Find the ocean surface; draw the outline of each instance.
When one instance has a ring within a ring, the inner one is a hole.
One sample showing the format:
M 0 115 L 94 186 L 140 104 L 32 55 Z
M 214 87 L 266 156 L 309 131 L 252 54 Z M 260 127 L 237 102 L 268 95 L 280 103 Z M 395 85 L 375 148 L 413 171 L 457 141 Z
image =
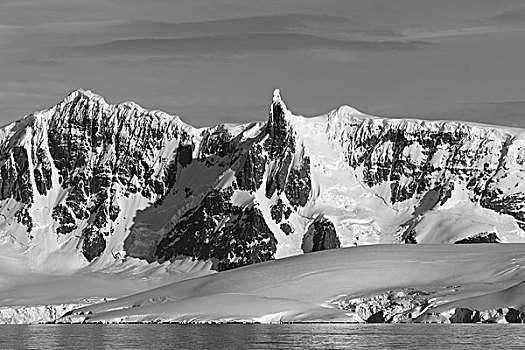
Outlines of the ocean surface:
M 472 325 L 404 324 L 382 325 L 312 324 L 276 325 L 240 325 L 235 324 L 223 325 L 132 325 L 0 325 L 0 349 L 211 349 L 215 350 L 228 349 L 479 349 L 484 348 L 525 349 L 525 325 L 476 324 Z

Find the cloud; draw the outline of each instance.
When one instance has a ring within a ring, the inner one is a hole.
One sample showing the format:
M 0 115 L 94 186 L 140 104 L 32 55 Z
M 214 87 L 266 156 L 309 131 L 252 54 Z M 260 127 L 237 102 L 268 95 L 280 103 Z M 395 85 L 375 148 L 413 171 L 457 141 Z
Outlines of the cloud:
M 400 40 L 374 41 L 329 39 L 314 35 L 290 33 L 271 34 L 247 33 L 241 33 L 234 35 L 204 36 L 188 38 L 153 39 L 149 38 L 116 40 L 96 45 L 79 46 L 61 49 L 60 54 L 77 57 L 96 56 L 150 56 L 186 57 L 239 56 L 250 54 L 264 54 L 289 51 L 334 50 L 352 52 L 402 51 L 413 50 L 432 45 L 431 43 L 422 41 L 404 41 Z
M 57 67 L 61 66 L 65 63 L 59 60 L 47 59 L 32 58 L 29 58 L 16 61 L 20 64 L 25 65 L 35 65 L 43 67 Z
M 282 15 L 245 17 L 228 19 L 178 23 L 172 23 L 149 21 L 125 21 L 109 25 L 106 29 L 106 33 L 119 36 L 160 37 L 170 37 L 174 38 L 204 36 L 216 34 L 229 35 L 241 33 L 271 33 L 319 31 L 324 32 L 334 30 L 331 28 L 336 28 L 344 30 L 354 30 L 365 31 L 359 28 L 360 22 L 343 17 L 320 15 L 292 14 L 280 14 Z
M 516 9 L 510 10 L 491 16 L 474 20 L 473 23 L 490 24 L 507 24 L 507 25 L 511 24 L 523 26 L 525 23 L 525 7 L 521 7 Z
M 326 36 L 333 38 L 353 37 L 366 35 L 370 37 L 390 38 L 399 36 L 399 32 L 391 28 L 385 27 L 377 27 L 354 19 L 338 16 L 289 13 L 276 15 L 244 17 L 228 19 L 178 23 L 172 23 L 148 21 L 126 21 L 109 25 L 105 30 L 106 34 L 110 33 L 114 36 L 127 37 L 166 37 L 177 38 L 215 35 L 232 35 L 240 33 L 299 33 Z
M 521 32 L 525 31 L 525 26 L 521 27 L 510 24 L 500 24 L 496 25 L 492 24 L 486 25 L 464 26 L 448 29 L 420 30 L 409 29 L 401 32 L 406 40 L 419 40 L 426 41 L 438 39 L 465 36 L 474 36 L 495 33 L 504 33 Z
M 236 35 L 240 33 L 251 34 L 270 34 L 289 33 L 314 35 L 334 39 L 354 39 L 364 40 L 377 39 L 386 40 L 400 37 L 400 32 L 388 27 L 378 27 L 352 19 L 337 16 L 296 14 L 292 13 L 268 16 L 258 16 L 237 18 L 222 20 L 213 20 L 194 22 L 173 23 L 144 20 L 122 20 L 55 23 L 26 27 L 23 33 L 24 38 L 30 37 L 54 46 L 60 43 L 83 43 L 84 45 L 105 42 L 113 40 L 149 38 L 153 39 L 168 38 L 174 39 L 224 35 Z
M 300 52 L 309 54 L 311 58 L 339 62 L 353 62 L 358 59 L 349 52 L 412 50 L 430 44 L 419 41 L 404 40 L 399 32 L 391 28 L 383 26 L 376 26 L 350 18 L 328 15 L 292 14 L 294 13 L 193 22 L 173 23 L 145 20 L 121 20 L 48 23 L 25 27 L 10 36 L 10 47 L 14 48 L 16 53 L 14 59 L 18 61 L 23 53 L 23 63 L 43 66 L 60 65 L 65 57 L 103 57 L 119 64 L 135 64 L 144 61 L 145 56 L 149 62 L 159 60 L 166 64 L 180 63 L 188 59 L 219 58 L 236 58 L 248 55 L 268 55 Z M 130 56 L 141 57 L 140 61 L 130 60 Z

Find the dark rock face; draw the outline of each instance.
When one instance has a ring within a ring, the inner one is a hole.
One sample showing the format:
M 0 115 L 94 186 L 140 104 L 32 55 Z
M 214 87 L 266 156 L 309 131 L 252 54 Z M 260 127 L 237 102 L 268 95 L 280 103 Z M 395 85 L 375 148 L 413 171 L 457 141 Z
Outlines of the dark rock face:
M 272 218 L 276 223 L 280 223 L 282 219 L 284 210 L 283 209 L 284 204 L 283 203 L 281 199 L 279 198 L 276 204 L 271 207 L 270 212 Z
M 34 152 L 33 158 L 37 160 L 38 167 L 34 170 L 34 175 L 37 189 L 40 195 L 46 195 L 48 191 L 52 188 L 52 171 L 50 162 L 45 153 L 42 149 L 39 149 Z
M 241 208 L 231 204 L 230 199 L 232 194 L 232 190 L 213 190 L 204 199 L 198 207 L 191 210 L 183 216 L 171 231 L 159 243 L 155 254 L 161 262 L 183 256 L 189 256 L 204 260 L 212 259 L 216 269 L 220 271 L 273 259 L 276 249 L 276 241 L 272 233 L 266 224 L 259 210 L 254 207 Z
M 263 147 L 259 144 L 254 144 L 248 151 L 243 165 L 236 175 L 237 184 L 240 190 L 255 191 L 262 185 L 264 173 L 266 169 L 267 160 L 263 153 Z
M 428 306 L 428 298 L 429 293 L 426 291 L 411 289 L 400 289 L 358 298 L 341 298 L 332 302 L 337 308 L 357 313 L 362 320 L 368 323 L 400 323 L 411 322 L 421 314 Z
M 525 313 L 520 311 L 510 307 L 505 315 L 505 320 L 509 323 L 525 323 Z
M 433 302 L 435 296 L 443 293 L 443 287 L 431 287 L 425 290 L 410 288 L 405 288 L 354 298 L 343 296 L 331 302 L 337 308 L 355 313 L 364 321 L 368 323 L 480 323 L 491 323 L 505 321 L 509 323 L 525 323 L 525 313 L 512 308 L 505 308 L 481 310 L 474 310 L 463 307 L 458 307 L 454 309 L 438 312 L 433 312 L 433 308 L 437 305 Z M 459 286 L 449 286 L 450 289 L 455 289 Z
M 290 203 L 295 208 L 305 206 L 310 195 L 311 187 L 310 160 L 308 156 L 304 154 L 304 147 L 296 145 L 295 132 L 288 123 L 285 118 L 284 105 L 279 99 L 272 104 L 272 108 L 267 126 L 267 130 L 268 138 L 265 144 L 265 148 L 268 152 L 271 158 L 275 163 L 268 177 L 266 185 L 266 197 L 271 198 L 276 192 L 279 195 L 284 192 Z M 300 154 L 295 154 L 299 146 Z
M 25 148 L 17 146 L 13 148 L 11 155 L 5 155 L 0 161 L 0 175 L 1 199 L 6 199 L 12 197 L 19 202 L 26 204 L 31 204 L 33 195 L 31 185 L 28 169 L 29 168 L 28 155 Z
M 287 223 L 281 223 L 279 226 L 281 230 L 286 235 L 290 235 L 294 233 L 294 229 Z
M 384 312 L 385 311 L 381 310 L 375 313 L 365 320 L 367 324 L 368 323 L 385 323 Z
M 295 141 L 291 132 L 290 127 L 285 117 L 285 111 L 284 102 L 277 100 L 272 104 L 269 118 L 266 129 L 266 132 L 269 137 L 266 146 L 269 152 L 271 158 L 279 158 L 289 149 L 295 150 Z
M 450 322 L 453 323 L 475 323 L 480 322 L 480 312 L 476 310 L 474 311 L 467 308 L 456 308 L 455 312 L 450 318 Z
M 73 232 L 77 227 L 75 220 L 72 213 L 71 214 L 70 208 L 60 204 L 53 209 L 52 216 L 60 225 L 57 229 L 57 233 L 62 234 L 67 234 Z
M 285 153 L 284 158 L 280 158 L 275 161 L 275 164 L 270 173 L 267 179 L 266 188 L 266 197 L 270 199 L 275 193 L 279 194 L 283 192 L 291 163 L 293 157 L 291 152 Z
M 454 244 L 463 244 L 482 243 L 500 243 L 500 239 L 496 233 L 492 232 L 484 232 L 486 233 L 482 233 L 469 237 L 454 242 Z
M 178 257 L 187 256 L 205 260 L 211 259 L 214 263 L 214 268 L 220 271 L 273 259 L 277 248 L 277 242 L 259 209 L 253 203 L 243 208 L 232 204 L 232 194 L 236 189 L 253 193 L 262 186 L 264 174 L 267 169 L 268 159 L 268 141 L 262 142 L 269 132 L 280 137 L 285 136 L 281 127 L 287 122 L 283 119 L 277 122 L 275 128 L 266 127 L 261 134 L 256 135 L 253 139 L 243 140 L 241 136 L 226 136 L 225 130 L 206 131 L 200 149 L 198 159 L 192 161 L 205 164 L 207 168 L 221 167 L 235 169 L 235 180 L 230 188 L 212 190 L 194 207 L 183 214 L 172 229 L 156 245 L 154 256 L 159 261 L 171 260 Z M 286 183 L 287 167 L 281 167 L 283 176 L 274 184 L 278 188 L 283 188 Z M 292 211 L 281 203 L 282 216 L 289 217 Z M 294 230 L 288 225 L 282 227 L 290 233 Z M 193 194 L 191 188 L 186 188 L 188 194 Z M 275 139 L 276 145 L 281 140 Z
M 286 184 L 285 193 L 291 204 L 295 207 L 304 207 L 308 201 L 311 188 L 310 161 L 309 156 L 303 156 L 302 161 L 298 167 L 291 167 Z
M 178 149 L 177 154 L 178 163 L 183 167 L 185 167 L 191 164 L 192 160 L 193 146 L 190 144 L 186 144 L 188 145 L 181 144 Z
M 212 156 L 219 158 L 223 158 L 232 154 L 236 151 L 235 145 L 231 138 L 227 133 L 221 130 L 217 130 L 212 132 L 208 131 L 205 132 L 203 137 L 202 144 L 200 152 L 200 158 L 203 159 Z M 190 156 L 191 159 L 191 153 Z
M 412 230 L 407 231 L 405 235 L 403 236 L 403 240 L 405 244 L 418 244 L 416 237 L 415 239 L 416 233 L 416 231 L 412 229 Z
M 32 218 L 29 213 L 28 206 L 23 206 L 16 212 L 15 217 L 18 223 L 22 224 L 23 225 L 28 229 L 25 230 L 29 233 L 31 233 L 33 226 L 33 222 Z
M 481 310 L 472 310 L 468 308 L 461 307 L 441 312 L 432 312 L 434 306 L 431 300 L 434 298 L 435 293 L 441 294 L 444 288 L 433 288 L 425 290 L 419 290 L 411 288 L 396 290 L 355 298 L 342 297 L 331 302 L 337 308 L 355 313 L 364 321 L 368 323 L 470 323 L 492 323 L 504 321 L 511 323 L 525 323 L 525 313 L 512 308 L 505 308 Z
M 77 221 L 91 218 L 93 225 L 83 230 L 83 253 L 87 260 L 91 261 L 103 252 L 106 245 L 105 238 L 110 232 L 102 230 L 106 225 L 117 218 L 119 211 L 116 201 L 116 185 L 120 184 L 126 197 L 139 192 L 144 196 L 152 199 L 163 196 L 174 184 L 173 174 L 174 168 L 173 162 L 169 163 L 162 169 L 159 177 L 154 177 L 152 163 L 148 160 L 153 159 L 167 141 L 178 138 L 190 139 L 177 125 L 169 120 L 158 119 L 133 106 L 126 108 L 107 108 L 102 101 L 79 94 L 73 98 L 58 106 L 55 118 L 50 119 L 48 131 L 49 151 L 59 174 L 60 186 L 69 189 L 65 202 L 57 205 L 53 210 L 53 216 L 60 224 L 57 232 L 65 234 L 75 230 Z M 185 166 L 191 162 L 192 146 L 181 144 L 177 156 L 181 165 Z M 49 171 L 43 171 L 42 179 L 47 179 L 38 187 L 42 189 L 48 188 Z M 42 169 L 48 169 L 44 160 Z
M 470 200 L 496 212 L 513 216 L 521 227 L 525 228 L 525 194 L 515 190 L 513 182 L 519 183 L 522 177 L 521 173 L 525 160 L 523 147 L 511 134 L 499 129 L 452 122 L 436 122 L 342 117 L 336 113 L 329 116 L 328 132 L 342 148 L 348 165 L 354 169 L 359 169 L 361 180 L 367 187 L 388 186 L 390 190 L 384 201 L 393 205 L 411 199 L 420 200 L 430 191 L 435 191 L 439 194 L 435 206 L 442 205 L 450 198 L 455 187 L 461 184 L 467 192 Z M 517 169 L 515 174 L 508 169 Z
M 277 202 L 270 209 L 271 216 L 273 220 L 277 223 L 280 223 L 282 219 L 287 220 L 288 220 L 292 212 L 292 209 L 283 202 L 281 198 L 278 198 Z
M 285 204 L 281 198 L 278 198 L 277 202 L 270 208 L 270 212 L 272 219 L 275 223 L 279 224 L 279 227 L 284 234 L 287 235 L 294 233 L 293 227 L 287 222 L 290 217 L 292 213 L 292 208 Z
M 271 198 L 276 191 L 279 195 L 284 189 L 295 150 L 295 141 L 292 134 L 291 128 L 285 118 L 284 106 L 279 99 L 272 104 L 269 118 L 266 129 L 266 133 L 268 137 L 264 145 L 265 150 L 269 153 L 270 159 L 275 162 L 274 166 L 271 171 L 267 179 L 266 188 L 266 197 Z
M 89 227 L 83 230 L 83 236 L 82 251 L 86 259 L 90 262 L 94 260 L 95 258 L 99 257 L 101 253 L 105 250 L 106 246 L 106 241 L 103 234 L 99 231 L 92 228 L 93 227 Z
M 333 223 L 324 217 L 320 217 L 313 222 L 308 229 L 303 238 L 302 246 L 301 247 L 304 253 L 314 252 L 319 251 L 331 249 L 335 249 L 340 248 L 340 242 L 337 236 Z
M 3 141 L 0 157 L 0 199 L 12 198 L 25 205 L 16 214 L 17 220 L 31 231 L 33 223 L 29 213 L 34 198 L 31 182 L 32 175 L 38 195 L 46 196 L 52 187 L 53 164 L 58 175 L 59 186 L 66 190 L 66 196 L 57 201 L 54 208 L 49 208 L 59 235 L 75 234 L 80 222 L 88 221 L 91 225 L 76 235 L 82 237 L 82 251 L 87 260 L 91 261 L 104 251 L 107 237 L 112 233 L 107 225 L 117 220 L 120 210 L 116 200 L 118 194 L 128 197 L 139 192 L 146 198 L 161 199 L 174 186 L 177 169 L 173 160 L 177 158 L 182 165 L 187 165 L 191 160 L 192 147 L 191 136 L 181 128 L 181 123 L 173 118 L 159 117 L 132 104 L 113 106 L 107 104 L 101 98 L 80 92 L 76 92 L 52 109 L 48 117 L 29 116 L 14 126 L 11 139 Z M 157 164 L 160 151 L 168 141 L 181 139 L 180 156 L 175 152 L 170 161 L 161 159 L 161 169 Z
M 19 146 L 14 146 L 10 154 L 3 154 L 0 158 L 0 186 L 1 190 L 0 197 L 1 200 L 12 198 L 18 202 L 23 204 L 16 212 L 14 216 L 17 222 L 25 226 L 27 233 L 31 233 L 33 226 L 33 221 L 29 213 L 29 209 L 33 202 L 33 192 L 30 179 L 29 166 L 29 158 L 26 148 Z

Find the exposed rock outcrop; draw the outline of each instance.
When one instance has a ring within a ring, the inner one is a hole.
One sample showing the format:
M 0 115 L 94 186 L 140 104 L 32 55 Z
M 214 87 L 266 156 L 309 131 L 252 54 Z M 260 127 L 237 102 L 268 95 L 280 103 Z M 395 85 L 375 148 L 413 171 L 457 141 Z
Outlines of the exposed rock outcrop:
M 483 243 L 500 243 L 500 239 L 497 234 L 493 232 L 488 232 L 490 233 L 482 233 L 469 237 L 454 242 L 454 244 L 464 244 Z
M 410 289 L 402 289 L 400 290 L 395 290 L 363 297 L 355 298 L 339 298 L 333 302 L 338 308 L 356 313 L 364 322 L 371 323 L 403 323 L 412 322 L 425 310 L 428 305 L 428 298 L 429 292 Z
M 333 223 L 323 216 L 319 216 L 309 227 L 303 238 L 301 247 L 304 253 L 308 253 L 313 252 L 331 249 L 335 249 L 340 248 L 340 242 Z

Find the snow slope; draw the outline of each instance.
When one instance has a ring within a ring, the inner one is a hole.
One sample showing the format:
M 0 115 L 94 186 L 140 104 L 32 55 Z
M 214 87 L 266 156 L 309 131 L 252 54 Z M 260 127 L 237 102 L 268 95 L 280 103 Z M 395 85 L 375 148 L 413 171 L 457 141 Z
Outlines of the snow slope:
M 350 248 L 308 254 L 250 266 L 176 283 L 127 297 L 78 309 L 62 321 L 87 322 L 229 322 L 233 321 L 252 322 L 343 321 L 349 322 L 362 320 L 357 313 L 338 308 L 342 301 L 399 290 L 430 291 L 425 297 L 429 304 L 423 308 L 409 310 L 413 319 L 423 320 L 433 313 L 450 313 L 459 307 L 485 311 L 500 308 L 524 309 L 525 303 L 523 265 L 525 261 L 522 244 L 481 244 L 477 245 L 379 245 Z
M 9 323 L 34 323 L 51 322 L 58 318 L 71 309 L 109 299 L 113 299 L 153 288 L 188 278 L 203 276 L 214 272 L 211 268 L 211 264 L 190 259 L 182 259 L 172 263 L 167 262 L 163 264 L 153 263 L 149 264 L 138 259 L 125 259 L 115 262 L 112 266 L 96 271 L 94 266 L 78 270 L 67 272 L 62 269 L 49 272 L 34 269 L 23 250 L 16 251 L 5 245 L 0 248 L 0 324 Z

